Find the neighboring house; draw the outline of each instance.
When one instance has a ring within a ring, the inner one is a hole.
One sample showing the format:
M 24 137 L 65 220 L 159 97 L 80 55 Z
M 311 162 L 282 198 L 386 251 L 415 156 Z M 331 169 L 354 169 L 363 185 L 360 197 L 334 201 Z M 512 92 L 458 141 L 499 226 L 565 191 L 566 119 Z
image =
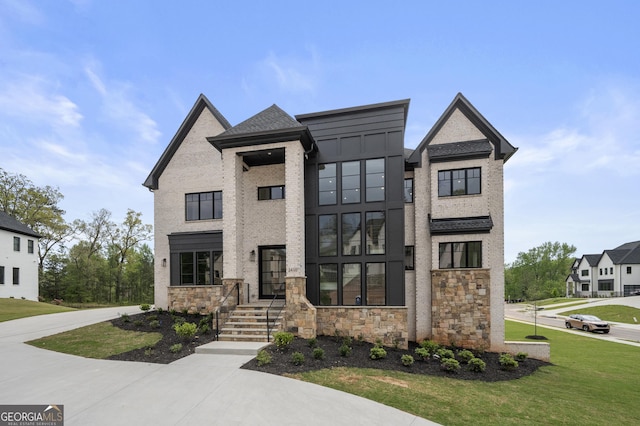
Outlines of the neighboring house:
M 285 328 L 302 337 L 340 334 L 404 346 L 428 337 L 445 344 L 495 350 L 504 350 L 504 262 L 503 165 L 517 150 L 459 93 L 415 150 L 404 149 L 404 136 L 409 100 L 405 100 L 292 116 L 274 105 L 233 127 L 204 95 L 200 96 L 144 183 L 154 193 L 155 229 L 155 305 L 169 309 L 211 312 L 238 285 L 242 305 L 283 297 L 286 301 Z
M 38 278 L 38 262 L 37 251 L 40 236 L 28 227 L 11 216 L 4 212 L 0 211 L 0 298 L 7 298 L 12 297 L 18 299 L 22 298 L 38 302 L 39 289 Z
M 640 241 L 625 243 L 612 250 L 606 250 L 601 254 L 592 254 L 584 255 L 573 263 L 571 272 L 566 280 L 567 288 L 567 296 L 586 297 L 607 297 L 628 296 L 640 290 Z

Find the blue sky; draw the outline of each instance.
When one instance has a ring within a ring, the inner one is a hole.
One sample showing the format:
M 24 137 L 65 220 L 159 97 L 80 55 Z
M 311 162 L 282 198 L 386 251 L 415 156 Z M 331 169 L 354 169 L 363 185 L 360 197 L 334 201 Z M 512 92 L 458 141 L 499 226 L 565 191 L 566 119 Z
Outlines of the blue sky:
M 145 223 L 153 223 L 153 195 L 141 185 L 200 93 L 204 93 L 233 125 L 275 103 L 291 115 L 410 98 L 405 146 L 415 147 L 459 91 L 519 150 L 505 166 L 505 261 L 514 261 L 518 253 L 552 240 L 576 245 L 578 254 L 597 253 L 640 238 L 640 53 L 640 1 L 540 1 L 532 2 L 478 1 L 351 2 L 343 1 L 310 2 L 65 0 L 50 1 L 2 0 L 0 4 L 0 169 L 28 176 L 36 185 L 52 185 L 61 189 L 66 220 L 85 219 L 101 208 L 108 208 L 120 222 L 129 208 L 142 212 Z

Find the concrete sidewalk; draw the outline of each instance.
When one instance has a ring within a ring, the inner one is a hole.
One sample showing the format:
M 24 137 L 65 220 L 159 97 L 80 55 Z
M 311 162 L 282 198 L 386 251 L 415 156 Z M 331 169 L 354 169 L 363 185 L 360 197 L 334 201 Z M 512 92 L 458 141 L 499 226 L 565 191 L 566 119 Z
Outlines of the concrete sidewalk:
M 435 425 L 435 423 L 369 400 L 316 385 L 269 374 L 239 369 L 241 365 L 251 359 L 251 355 L 224 355 L 194 354 L 168 365 L 88 359 L 39 349 L 22 342 L 116 317 L 121 313 L 138 313 L 138 307 L 78 311 L 33 317 L 0 323 L 0 404 L 64 404 L 65 425 L 90 425 L 95 426 L 121 424 L 154 425 L 301 425 Z

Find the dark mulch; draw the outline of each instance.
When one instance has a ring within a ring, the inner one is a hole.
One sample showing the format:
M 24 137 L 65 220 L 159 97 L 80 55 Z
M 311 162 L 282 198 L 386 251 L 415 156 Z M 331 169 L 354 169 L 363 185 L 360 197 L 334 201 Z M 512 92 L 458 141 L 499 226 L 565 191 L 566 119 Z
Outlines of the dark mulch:
M 166 311 L 159 313 L 155 311 L 149 311 L 127 317 L 120 317 L 111 321 L 114 326 L 127 330 L 162 333 L 163 337 L 151 350 L 144 348 L 131 351 L 112 356 L 108 359 L 167 364 L 194 353 L 196 347 L 214 340 L 214 333 L 210 331 L 205 333 L 199 333 L 192 339 L 186 340 L 178 336 L 173 327 L 175 317 L 183 317 L 186 322 L 191 322 L 199 325 L 200 321 L 207 317 L 197 314 L 193 315 L 178 313 L 171 314 Z M 182 343 L 182 351 L 175 353 L 170 352 L 170 347 L 177 343 Z M 154 315 L 158 323 L 156 328 L 152 323 Z
M 500 354 L 490 352 L 476 353 L 486 364 L 486 370 L 482 373 L 469 372 L 463 363 L 458 373 L 450 373 L 443 371 L 438 360 L 418 361 L 414 351 L 417 345 L 412 342 L 408 350 L 387 348 L 387 358 L 372 361 L 369 357 L 372 344 L 355 340 L 351 341 L 352 353 L 347 357 L 340 356 L 339 348 L 342 344 L 342 338 L 323 336 L 318 336 L 316 346 L 325 350 L 325 358 L 321 360 L 314 359 L 313 350 L 307 340 L 296 338 L 286 350 L 279 350 L 273 345 L 265 349 L 272 355 L 272 363 L 258 367 L 255 357 L 241 368 L 281 375 L 303 372 L 326 368 L 343 367 L 370 368 L 401 371 L 409 373 L 451 377 L 466 380 L 478 380 L 490 382 L 516 379 L 532 374 L 540 367 L 551 364 L 545 362 L 529 358 L 519 364 L 518 368 L 512 371 L 503 370 L 498 361 Z M 167 364 L 194 353 L 196 347 L 214 340 L 214 332 L 202 333 L 187 341 L 179 337 L 173 328 L 175 317 L 184 317 L 185 321 L 199 324 L 203 316 L 164 312 L 160 313 L 154 311 L 129 316 L 127 321 L 122 317 L 110 321 L 114 326 L 127 330 L 162 333 L 163 337 L 151 350 L 143 348 L 116 355 L 109 358 L 114 360 L 133 361 Z M 291 361 L 291 357 L 294 352 L 301 352 L 306 359 L 302 365 L 296 366 Z M 416 360 L 412 366 L 406 367 L 400 362 L 403 354 L 411 354 Z M 182 351 L 173 354 L 169 348 L 176 343 L 183 343 Z M 158 322 L 157 327 L 151 325 L 154 315 Z
M 486 369 L 483 373 L 470 372 L 462 362 L 460 370 L 456 373 L 447 372 L 442 369 L 438 360 L 432 359 L 421 361 L 416 360 L 412 366 L 406 367 L 401 362 L 402 355 L 409 354 L 416 358 L 414 351 L 417 345 L 412 342 L 408 350 L 385 348 L 388 356 L 384 359 L 373 360 L 369 358 L 370 350 L 374 345 L 369 343 L 354 340 L 351 345 L 352 351 L 348 357 L 340 356 L 339 348 L 342 344 L 342 339 L 333 337 L 319 336 L 317 340 L 317 346 L 325 350 L 325 360 L 314 359 L 313 350 L 309 345 L 307 340 L 296 338 L 286 350 L 278 350 L 274 345 L 266 349 L 272 355 L 272 362 L 258 367 L 256 359 L 249 361 L 242 368 L 280 375 L 310 371 L 326 368 L 343 367 L 370 368 L 385 370 L 394 370 L 417 374 L 423 374 L 433 376 L 443 376 L 466 380 L 478 380 L 492 382 L 517 379 L 532 374 L 540 367 L 551 364 L 539 360 L 528 358 L 519 364 L 517 369 L 510 371 L 503 370 L 499 363 L 499 353 L 486 352 L 477 354 L 486 364 Z M 292 354 L 297 351 L 302 353 L 305 359 L 303 364 L 298 366 L 294 365 L 291 360 Z

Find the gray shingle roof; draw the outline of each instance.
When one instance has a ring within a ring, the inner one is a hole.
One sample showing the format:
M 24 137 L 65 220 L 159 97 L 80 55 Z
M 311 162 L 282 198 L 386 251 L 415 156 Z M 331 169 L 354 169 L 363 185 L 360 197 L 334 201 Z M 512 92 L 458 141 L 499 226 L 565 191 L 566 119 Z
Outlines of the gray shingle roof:
M 433 219 L 430 223 L 430 229 L 432 234 L 450 234 L 465 233 L 488 232 L 492 229 L 493 223 L 490 216 L 481 216 L 481 217 L 446 219 Z
M 601 254 L 588 254 L 584 256 L 590 266 L 597 266 L 601 257 Z
M 277 105 L 273 105 L 244 121 L 220 134 L 220 137 L 264 132 L 288 129 L 299 128 L 304 126 L 281 109 Z
M 492 151 L 492 144 L 487 139 L 483 140 L 469 141 L 432 145 L 427 146 L 428 155 L 431 161 L 445 160 L 457 158 L 486 157 L 490 155 Z
M 38 238 L 41 236 L 30 228 L 13 217 L 4 212 L 0 211 L 0 229 Z

